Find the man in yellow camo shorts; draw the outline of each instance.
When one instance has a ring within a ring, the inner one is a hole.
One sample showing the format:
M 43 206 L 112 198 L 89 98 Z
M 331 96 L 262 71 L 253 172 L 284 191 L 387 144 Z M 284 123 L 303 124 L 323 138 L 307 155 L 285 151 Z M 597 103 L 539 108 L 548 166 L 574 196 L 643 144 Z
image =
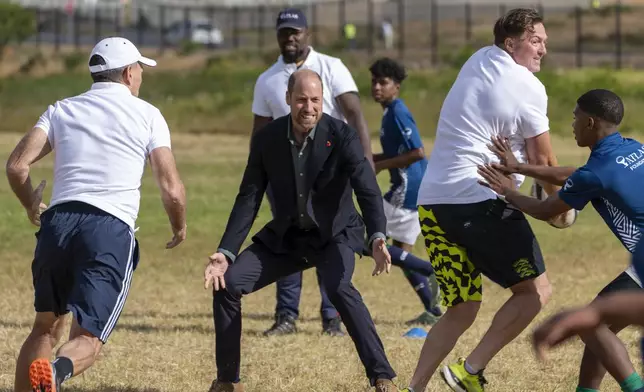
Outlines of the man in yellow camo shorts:
M 483 392 L 486 382 L 482 372 L 494 356 L 527 327 L 550 297 L 551 289 L 540 248 L 533 232 L 523 213 L 507 203 L 492 190 L 481 185 L 476 166 L 499 161 L 488 146 L 493 135 L 508 138 L 512 150 L 520 161 L 540 165 L 557 165 L 550 143 L 546 89 L 533 73 L 540 71 L 540 61 L 546 53 L 547 37 L 541 16 L 534 10 L 521 8 L 511 10 L 499 19 L 494 26 L 495 44 L 480 49 L 465 63 L 443 104 L 438 123 L 435 142 L 421 186 L 417 202 L 422 230 L 429 258 L 436 273 L 447 311 L 428 333 L 415 371 L 407 391 L 422 392 L 445 357 L 451 352 L 459 338 L 474 323 L 482 301 L 482 274 L 503 288 L 510 288 L 512 295 L 496 314 L 487 332 L 470 355 L 442 368 L 440 372 L 443 379 L 452 390 L 459 392 Z M 546 193 L 555 193 L 560 188 L 547 184 L 542 184 Z M 514 175 L 515 184 L 520 187 L 525 177 Z

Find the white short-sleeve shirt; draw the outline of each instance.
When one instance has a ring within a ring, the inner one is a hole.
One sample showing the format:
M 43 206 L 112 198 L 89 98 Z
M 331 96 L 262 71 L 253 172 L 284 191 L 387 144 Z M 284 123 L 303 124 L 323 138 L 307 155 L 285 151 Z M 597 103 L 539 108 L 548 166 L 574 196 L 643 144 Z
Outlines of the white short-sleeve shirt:
M 54 164 L 54 180 L 50 207 L 69 201 L 80 201 L 94 206 L 120 219 L 133 228 L 139 211 L 141 181 L 147 157 L 155 148 L 171 146 L 170 132 L 165 119 L 157 108 L 132 94 L 126 86 L 118 83 L 93 83 L 90 90 L 80 95 L 61 100 L 48 107 L 35 126 L 43 130 L 47 135 L 51 146 L 55 153 Z
M 492 136 L 508 137 L 513 151 L 521 163 L 526 161 L 525 140 L 549 131 L 549 120 L 547 116 L 547 94 L 544 86 L 536 76 L 526 68 L 516 63 L 507 52 L 496 46 L 488 46 L 477 51 L 463 66 L 444 101 L 439 118 L 435 141 L 419 192 L 418 204 L 468 204 L 496 198 L 496 193 L 478 183 L 480 177 L 476 166 L 500 161 L 488 148 Z M 523 183 L 525 176 L 515 175 L 515 182 L 519 186 Z
M 350 72 L 341 59 L 318 53 L 310 46 L 310 51 L 306 59 L 299 69 L 311 69 L 320 75 L 323 82 L 323 112 L 342 121 L 346 120 L 335 98 L 347 92 L 358 92 L 357 86 Z M 293 63 L 289 64 L 284 62 L 281 55 L 276 62 L 258 77 L 254 89 L 252 112 L 256 115 L 264 117 L 276 118 L 284 116 L 290 113 L 290 108 L 285 101 L 289 76 L 299 68 Z

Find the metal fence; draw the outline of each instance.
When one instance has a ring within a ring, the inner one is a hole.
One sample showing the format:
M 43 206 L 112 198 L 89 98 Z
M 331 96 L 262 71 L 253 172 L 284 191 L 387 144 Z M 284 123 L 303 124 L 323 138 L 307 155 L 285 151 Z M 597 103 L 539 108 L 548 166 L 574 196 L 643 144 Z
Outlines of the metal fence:
M 31 6 L 38 20 L 38 33 L 29 40 L 38 44 L 54 45 L 57 50 L 90 46 L 103 37 L 116 34 L 126 36 L 138 45 L 149 49 L 186 51 L 201 47 L 214 51 L 231 50 L 276 50 L 274 24 L 277 13 L 283 6 L 218 7 L 205 5 L 136 3 L 119 1 L 111 3 L 97 3 L 92 6 Z M 312 32 L 312 45 L 317 47 L 362 51 L 372 55 L 387 53 L 401 58 L 422 61 L 435 66 L 458 60 L 467 51 L 491 43 L 493 22 L 511 6 L 506 4 L 454 3 L 445 4 L 430 0 L 338 0 L 303 4 Z M 644 67 L 644 28 L 639 20 L 644 14 L 644 6 L 615 3 L 608 4 L 604 1 L 600 6 L 554 6 L 537 3 L 532 5 L 544 15 L 549 39 L 549 61 L 568 67 L 591 65 Z M 355 36 L 346 35 L 346 24 L 355 26 Z

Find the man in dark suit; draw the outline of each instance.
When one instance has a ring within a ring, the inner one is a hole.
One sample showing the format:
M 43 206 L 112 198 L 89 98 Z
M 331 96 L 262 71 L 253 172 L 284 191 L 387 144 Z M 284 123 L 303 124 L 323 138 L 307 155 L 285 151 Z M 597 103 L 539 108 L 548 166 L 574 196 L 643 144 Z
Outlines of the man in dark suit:
M 395 374 L 389 363 L 369 312 L 360 295 L 351 282 L 355 264 L 355 254 L 363 252 L 365 225 L 376 266 L 372 275 L 390 271 L 391 261 L 385 242 L 386 219 L 375 174 L 365 155 L 356 131 L 343 122 L 323 113 L 323 85 L 318 73 L 304 68 L 291 74 L 285 99 L 291 108 L 291 114 L 276 119 L 256 132 L 252 137 L 248 161 L 237 197 L 217 252 L 211 256 L 205 271 L 205 287 L 214 286 L 213 307 L 215 321 L 217 377 L 209 392 L 236 392 L 244 390 L 239 382 L 241 323 L 241 297 L 259 290 L 280 278 L 314 266 L 323 270 L 323 282 L 332 303 L 337 308 L 357 350 L 371 384 L 379 392 L 399 391 L 392 382 Z M 240 253 L 240 249 L 256 217 L 268 183 L 274 190 L 275 210 L 274 218 L 252 238 L 253 243 Z M 364 218 L 357 214 L 352 197 L 354 190 Z

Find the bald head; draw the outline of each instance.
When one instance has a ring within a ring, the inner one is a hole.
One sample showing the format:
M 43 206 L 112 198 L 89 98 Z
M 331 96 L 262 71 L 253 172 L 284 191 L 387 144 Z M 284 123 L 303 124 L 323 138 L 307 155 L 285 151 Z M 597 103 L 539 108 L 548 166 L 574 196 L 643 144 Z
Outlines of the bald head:
M 294 89 L 303 83 L 310 83 L 312 82 L 318 84 L 322 89 L 323 83 L 320 75 L 314 71 L 309 69 L 301 69 L 296 71 L 289 77 L 288 84 L 287 93 L 293 93 Z
M 288 88 L 286 94 L 286 100 L 291 109 L 291 116 L 293 129 L 296 133 L 305 134 L 309 132 L 317 123 L 321 117 L 323 112 L 323 84 L 320 75 L 313 71 L 306 69 L 295 71 L 290 77 L 288 83 Z

